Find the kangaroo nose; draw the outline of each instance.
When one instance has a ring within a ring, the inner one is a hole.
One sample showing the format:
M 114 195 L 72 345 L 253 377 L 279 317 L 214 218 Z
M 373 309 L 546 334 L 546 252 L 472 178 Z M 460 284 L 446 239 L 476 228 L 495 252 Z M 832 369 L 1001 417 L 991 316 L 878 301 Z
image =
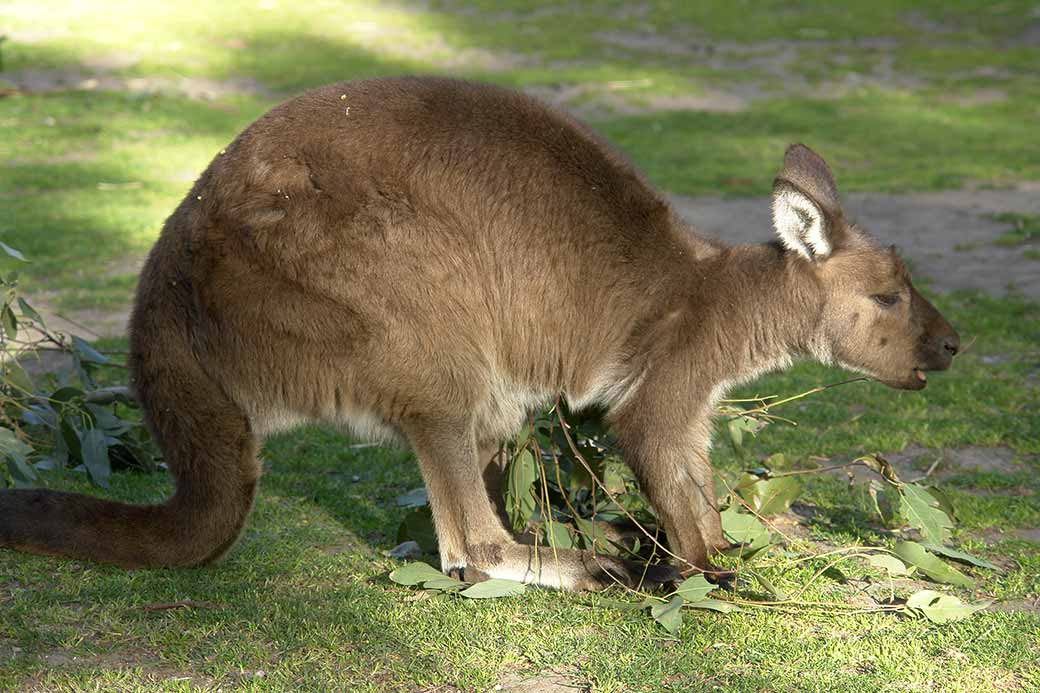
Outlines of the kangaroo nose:
M 951 357 L 956 355 L 959 350 L 959 338 L 955 333 L 954 335 L 948 336 L 943 339 L 943 345 L 944 349 Z

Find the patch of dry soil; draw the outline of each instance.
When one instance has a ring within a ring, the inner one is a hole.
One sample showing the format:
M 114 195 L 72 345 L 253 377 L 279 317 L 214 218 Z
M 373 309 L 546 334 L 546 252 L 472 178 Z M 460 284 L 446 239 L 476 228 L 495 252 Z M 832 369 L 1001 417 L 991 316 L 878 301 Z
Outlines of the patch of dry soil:
M 1016 455 L 1010 448 L 975 446 L 938 450 L 912 443 L 900 451 L 881 454 L 891 464 L 902 481 L 913 481 L 928 474 L 929 481 L 940 481 L 961 473 L 976 471 L 1015 474 L 1028 471 L 1029 466 L 1015 460 Z M 844 478 L 850 472 L 858 482 L 877 478 L 876 473 L 860 465 L 834 471 Z
M 895 243 L 909 263 L 916 278 L 928 278 L 935 290 L 978 289 L 995 296 L 1006 295 L 1009 285 L 1029 298 L 1040 299 L 1040 263 L 1025 257 L 1021 247 L 994 246 L 993 241 L 1012 228 L 1010 224 L 994 221 L 990 215 L 1001 212 L 1040 214 L 1040 183 L 1024 183 L 1013 189 L 997 190 L 960 190 L 909 194 L 855 193 L 846 196 L 845 209 L 849 216 L 884 243 Z M 732 243 L 760 243 L 772 239 L 769 197 L 735 199 L 716 197 L 690 198 L 675 196 L 672 200 L 678 212 L 705 234 Z
M 522 675 L 511 672 L 504 674 L 492 690 L 508 693 L 582 693 L 592 690 L 589 686 L 576 682 L 557 672 L 548 671 L 530 675 Z
M 167 77 L 163 76 L 129 77 L 118 76 L 101 68 L 85 69 L 70 68 L 61 70 L 28 69 L 2 73 L 0 77 L 14 85 L 20 91 L 31 93 L 46 93 L 60 91 L 117 91 L 137 93 L 175 93 L 194 99 L 209 100 L 238 95 L 270 96 L 270 92 L 259 81 L 249 78 L 237 78 L 226 80 L 216 80 L 194 77 Z

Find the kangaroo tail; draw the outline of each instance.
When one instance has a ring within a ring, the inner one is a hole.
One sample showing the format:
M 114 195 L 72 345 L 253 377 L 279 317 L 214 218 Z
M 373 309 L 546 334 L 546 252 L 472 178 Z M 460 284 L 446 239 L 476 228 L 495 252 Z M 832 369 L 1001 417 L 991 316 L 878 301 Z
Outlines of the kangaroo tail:
M 156 505 L 131 505 L 79 494 L 37 489 L 0 490 L 0 548 L 110 563 L 130 568 L 197 565 L 217 559 L 234 543 L 249 512 L 259 476 L 255 442 L 245 413 L 204 369 L 192 347 L 192 325 L 196 312 L 188 270 L 187 245 L 175 228 L 176 212 L 144 268 L 131 321 L 130 364 L 133 384 L 150 427 L 176 483 L 176 491 L 166 502 Z

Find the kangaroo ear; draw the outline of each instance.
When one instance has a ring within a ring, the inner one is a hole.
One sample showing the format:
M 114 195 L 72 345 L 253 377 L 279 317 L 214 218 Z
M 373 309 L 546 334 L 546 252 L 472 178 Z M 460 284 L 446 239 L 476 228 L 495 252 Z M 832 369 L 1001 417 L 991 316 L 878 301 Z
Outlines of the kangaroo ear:
M 833 177 L 825 161 L 805 145 L 796 144 L 789 147 L 785 155 L 783 168 L 774 181 L 772 207 L 775 231 L 786 248 L 798 252 L 809 260 L 821 261 L 831 254 L 838 240 L 837 236 L 843 228 L 843 213 Z

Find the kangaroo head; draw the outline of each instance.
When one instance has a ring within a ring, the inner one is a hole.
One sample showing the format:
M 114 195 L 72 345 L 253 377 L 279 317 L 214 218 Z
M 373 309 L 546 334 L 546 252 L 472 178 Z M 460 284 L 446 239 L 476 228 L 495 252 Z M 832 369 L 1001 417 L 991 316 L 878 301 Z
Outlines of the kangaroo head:
M 941 314 L 915 290 L 907 269 L 893 247 L 884 247 L 845 219 L 832 174 L 824 160 L 804 145 L 792 145 L 786 152 L 783 168 L 774 181 L 772 210 L 775 229 L 786 251 L 791 254 L 795 269 L 810 276 L 809 284 L 818 292 L 816 328 L 807 345 L 817 358 L 867 375 L 898 389 L 922 389 L 926 384 L 925 371 L 948 369 L 959 347 L 959 336 Z

